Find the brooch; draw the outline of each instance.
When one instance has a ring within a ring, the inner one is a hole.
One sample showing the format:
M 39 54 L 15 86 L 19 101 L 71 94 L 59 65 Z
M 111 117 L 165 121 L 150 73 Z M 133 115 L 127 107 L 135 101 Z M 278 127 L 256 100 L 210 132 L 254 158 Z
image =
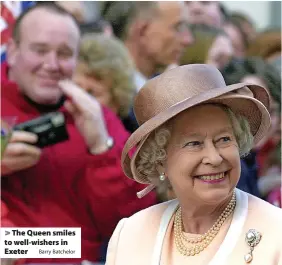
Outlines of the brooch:
M 257 246 L 261 239 L 261 234 L 259 232 L 254 229 L 250 229 L 246 234 L 245 240 L 247 244 L 250 248 L 250 249 L 249 253 L 244 256 L 246 263 L 250 263 L 253 259 L 253 255 L 252 253 L 254 249 L 255 246 Z

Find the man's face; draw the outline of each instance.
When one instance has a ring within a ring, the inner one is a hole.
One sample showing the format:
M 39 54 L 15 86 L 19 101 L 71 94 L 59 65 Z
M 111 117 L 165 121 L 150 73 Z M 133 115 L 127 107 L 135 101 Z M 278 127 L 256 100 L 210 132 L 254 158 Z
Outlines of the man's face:
M 62 79 L 71 78 L 76 64 L 79 40 L 80 36 L 78 28 L 72 18 L 66 15 L 57 14 L 44 9 L 38 8 L 27 15 L 23 20 L 20 26 L 20 34 L 19 43 L 11 42 L 8 49 L 8 63 L 10 68 L 9 77 L 19 85 L 19 89 L 32 100 L 40 104 L 56 104 L 62 96 L 62 92 L 57 82 Z
M 158 6 L 154 18 L 147 24 L 146 30 L 143 37 L 141 41 L 142 46 L 142 50 L 145 54 L 156 66 L 163 67 L 170 65 L 168 64 L 178 63 L 180 57 L 185 47 L 194 40 L 189 29 L 186 23 L 183 11 L 183 4 L 177 1 L 175 2 L 158 2 Z
M 185 3 L 185 7 L 189 23 L 192 24 L 203 24 L 216 27 L 220 27 L 222 23 L 222 17 L 218 2 L 216 1 L 186 1 Z

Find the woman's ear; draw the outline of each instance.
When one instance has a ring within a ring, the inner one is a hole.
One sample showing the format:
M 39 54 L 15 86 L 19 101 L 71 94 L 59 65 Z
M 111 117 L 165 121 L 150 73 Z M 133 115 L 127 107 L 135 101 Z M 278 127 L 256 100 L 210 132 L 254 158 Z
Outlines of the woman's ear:
M 15 65 L 16 63 L 16 59 L 18 52 L 18 44 L 12 39 L 10 39 L 7 44 L 7 62 L 9 66 L 10 67 Z

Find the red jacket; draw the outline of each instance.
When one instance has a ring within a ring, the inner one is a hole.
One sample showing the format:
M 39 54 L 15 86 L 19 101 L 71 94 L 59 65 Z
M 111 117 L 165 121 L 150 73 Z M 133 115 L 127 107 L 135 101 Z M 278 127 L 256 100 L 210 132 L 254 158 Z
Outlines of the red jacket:
M 82 227 L 82 260 L 99 261 L 102 243 L 108 240 L 119 220 L 156 203 L 155 195 L 151 194 L 141 199 L 136 198 L 136 193 L 145 187 L 129 179 L 123 174 L 120 163 L 121 152 L 128 135 L 120 121 L 109 109 L 103 108 L 104 115 L 109 133 L 115 139 L 115 145 L 110 151 L 100 155 L 90 155 L 82 137 L 76 128 L 73 119 L 62 107 L 60 111 L 65 113 L 67 120 L 67 128 L 70 140 L 43 149 L 42 157 L 36 166 L 11 175 L 2 177 L 1 198 L 9 210 L 5 219 L 19 227 Z M 16 84 L 11 82 L 7 78 L 7 67 L 2 66 L 1 95 L 1 116 L 17 116 L 19 123 L 38 117 L 41 113 L 27 102 L 19 92 Z M 81 260 L 51 259 L 31 259 L 23 261 L 28 263 L 45 262 L 77 262 Z

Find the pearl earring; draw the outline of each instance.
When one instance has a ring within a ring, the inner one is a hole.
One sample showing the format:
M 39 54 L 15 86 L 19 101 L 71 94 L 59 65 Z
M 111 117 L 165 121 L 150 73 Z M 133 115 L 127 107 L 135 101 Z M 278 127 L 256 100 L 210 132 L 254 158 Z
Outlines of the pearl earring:
M 159 177 L 160 181 L 164 181 L 166 177 L 164 173 L 162 173 Z

